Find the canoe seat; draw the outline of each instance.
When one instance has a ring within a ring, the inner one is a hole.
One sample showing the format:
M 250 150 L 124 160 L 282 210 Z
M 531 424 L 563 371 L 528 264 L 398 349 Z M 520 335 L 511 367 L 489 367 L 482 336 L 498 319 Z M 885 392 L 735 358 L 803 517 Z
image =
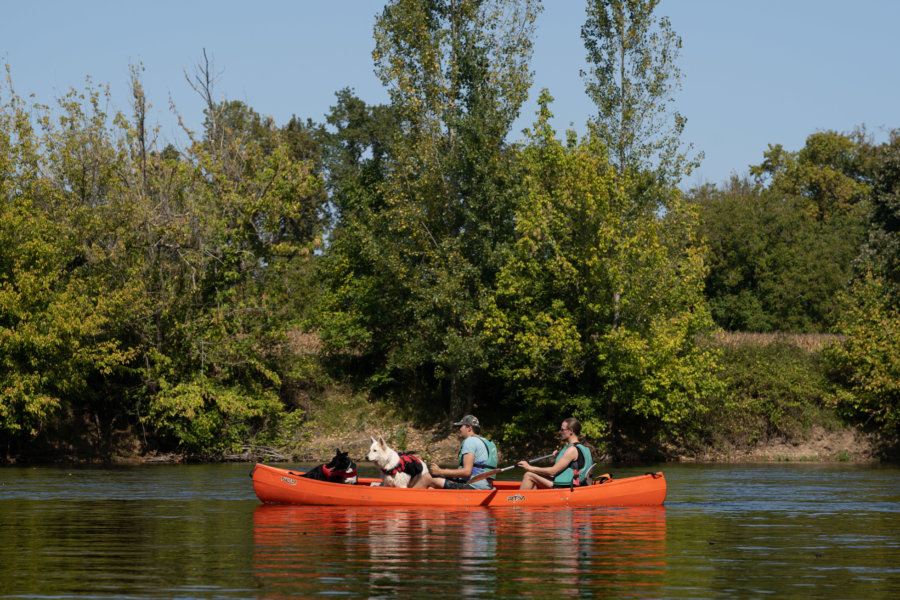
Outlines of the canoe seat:
M 589 467 L 585 474 L 584 485 L 590 486 L 593 482 L 592 476 L 592 472 L 595 466 L 596 466 L 596 462 Z
M 608 473 L 605 473 L 599 476 L 595 481 L 593 477 L 593 469 L 598 465 L 594 462 L 588 470 L 585 476 L 585 481 L 584 485 L 590 486 L 595 484 L 601 484 L 606 482 L 612 480 L 612 476 Z

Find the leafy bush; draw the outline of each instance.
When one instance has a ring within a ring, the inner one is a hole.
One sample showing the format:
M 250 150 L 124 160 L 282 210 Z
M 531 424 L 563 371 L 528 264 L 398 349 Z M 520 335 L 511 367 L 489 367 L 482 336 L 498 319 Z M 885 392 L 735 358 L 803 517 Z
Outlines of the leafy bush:
M 829 402 L 845 417 L 852 421 L 880 429 L 882 433 L 895 436 L 900 432 L 900 312 L 889 307 L 882 280 L 869 276 L 860 281 L 853 289 L 852 301 L 847 302 L 846 309 L 840 321 L 840 328 L 847 337 L 843 343 L 830 346 L 826 354 L 832 377 L 843 386 L 829 396 Z
M 749 344 L 723 347 L 720 359 L 720 375 L 726 387 L 722 397 L 709 400 L 709 415 L 716 420 L 704 423 L 702 427 L 707 433 L 725 434 L 731 442 L 740 445 L 751 445 L 775 437 L 800 437 L 814 424 L 828 421 L 824 399 L 831 391 L 832 387 L 827 376 L 826 365 L 821 351 L 808 351 L 787 340 L 778 340 L 766 345 Z

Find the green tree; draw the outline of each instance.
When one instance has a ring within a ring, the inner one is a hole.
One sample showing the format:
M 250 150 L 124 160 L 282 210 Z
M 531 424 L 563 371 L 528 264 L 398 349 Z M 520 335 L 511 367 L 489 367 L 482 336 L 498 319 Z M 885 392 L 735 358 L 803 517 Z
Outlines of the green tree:
M 819 221 L 807 211 L 809 204 L 804 197 L 790 196 L 734 177 L 724 190 L 709 186 L 691 192 L 701 218 L 701 234 L 709 247 L 709 271 L 705 284 L 707 297 L 715 320 L 723 328 L 734 331 L 775 331 L 820 332 L 830 330 L 840 310 L 837 296 L 852 278 L 852 262 L 857 253 L 863 231 L 862 222 L 856 214 L 837 216 L 827 221 Z
M 680 87 L 681 72 L 676 63 L 681 47 L 681 39 L 671 28 L 668 18 L 653 16 L 659 0 L 588 0 L 587 19 L 581 30 L 590 69 L 581 75 L 585 79 L 586 91 L 599 110 L 592 130 L 609 148 L 610 159 L 617 172 L 653 170 L 659 177 L 676 183 L 696 166 L 699 158 L 689 158 L 686 152 L 680 152 L 680 137 L 687 120 L 677 112 L 670 112 L 669 107 Z
M 702 409 L 699 400 L 715 388 L 713 355 L 699 349 L 694 339 L 712 325 L 702 297 L 703 260 L 692 229 L 693 217 L 675 218 L 683 210 L 676 190 L 669 190 L 670 219 L 662 220 L 652 213 L 633 214 L 631 204 L 618 193 L 614 169 L 608 162 L 604 145 L 595 135 L 564 147 L 549 125 L 549 94 L 542 94 L 540 118 L 524 152 L 526 190 L 516 214 L 517 240 L 506 254 L 496 290 L 486 304 L 478 327 L 493 346 L 505 379 L 515 388 L 511 398 L 524 399 L 527 409 L 518 413 L 507 428 L 508 437 L 523 439 L 560 414 L 575 413 L 582 419 L 587 436 L 606 439 L 613 456 L 630 446 L 683 432 Z
M 323 129 L 319 134 L 324 172 L 332 206 L 336 235 L 340 235 L 340 228 L 345 224 L 351 224 L 357 217 L 364 216 L 368 210 L 380 211 L 384 207 L 379 188 L 385 177 L 393 139 L 399 134 L 399 123 L 391 106 L 387 105 L 369 106 L 349 89 L 343 89 L 336 93 L 337 102 L 325 118 L 329 129 Z
M 843 342 L 832 345 L 827 352 L 834 378 L 843 385 L 829 400 L 849 420 L 881 431 L 895 441 L 900 433 L 900 310 L 890 303 L 884 280 L 869 273 L 855 283 L 845 303 L 845 310 L 839 321 L 838 330 L 847 337 Z
M 537 6 L 532 0 L 460 1 L 395 1 L 389 3 L 376 21 L 374 58 L 377 73 L 389 90 L 392 112 L 401 134 L 390 138 L 389 157 L 384 179 L 355 214 L 343 213 L 344 222 L 328 259 L 330 281 L 343 283 L 327 303 L 329 318 L 324 327 L 330 344 L 356 342 L 357 364 L 366 365 L 372 384 L 388 386 L 423 400 L 435 400 L 456 415 L 473 404 L 476 382 L 486 375 L 483 352 L 465 320 L 492 284 L 498 267 L 497 252 L 511 238 L 515 183 L 505 137 L 527 95 L 532 32 Z
M 605 359 L 595 368 L 601 392 L 595 406 L 603 406 L 613 446 L 644 428 L 657 435 L 666 423 L 673 431 L 691 420 L 690 407 L 714 382 L 702 373 L 712 359 L 697 347 L 693 335 L 709 324 L 707 311 L 702 299 L 702 257 L 695 239 L 696 215 L 686 208 L 674 185 L 694 168 L 701 157 L 689 157 L 690 148 L 682 151 L 680 138 L 687 120 L 671 108 L 682 74 L 676 63 L 682 43 L 666 18 L 653 15 L 659 0 L 588 0 L 586 21 L 581 32 L 590 69 L 582 73 L 588 94 L 599 110 L 590 127 L 588 148 L 606 147 L 615 182 L 607 214 L 618 221 L 610 231 L 620 247 L 610 249 L 609 242 L 587 246 L 604 253 L 606 274 L 596 275 L 609 287 L 608 312 L 599 322 L 610 329 L 594 336 L 598 343 L 592 353 Z M 682 384 L 673 383 L 672 374 L 681 370 Z M 649 285 L 650 280 L 668 283 L 669 289 Z
M 142 204 L 150 219 L 133 243 L 144 252 L 138 259 L 147 297 L 153 299 L 148 317 L 135 332 L 146 351 L 141 376 L 146 384 L 133 396 L 152 426 L 188 450 L 221 450 L 246 439 L 267 420 L 278 414 L 286 358 L 278 353 L 289 345 L 287 338 L 308 294 L 312 252 L 320 240 L 322 183 L 312 171 L 312 163 L 293 160 L 291 149 L 275 125 L 239 102 L 208 103 L 203 138 L 193 140 L 177 160 L 153 154 L 143 178 L 149 182 Z M 201 87 L 204 98 L 212 99 L 212 91 Z M 197 81 L 211 80 L 201 74 Z
M 115 232 L 120 230 L 124 208 L 118 197 L 128 155 L 119 143 L 111 139 L 102 105 L 109 101 L 108 91 L 90 84 L 84 94 L 71 91 L 60 99 L 56 118 L 46 105 L 26 106 L 15 92 L 8 76 L 4 92 L 6 99 L 0 110 L 0 285 L 0 437 L 13 452 L 27 445 L 38 451 L 44 448 L 49 433 L 59 432 L 65 422 L 86 422 L 107 426 L 116 413 L 105 410 L 100 424 L 95 407 L 113 404 L 106 396 L 108 378 L 135 357 L 134 349 L 118 337 L 120 320 L 132 318 L 141 302 L 137 287 L 115 277 L 109 262 L 122 250 Z
M 862 249 L 858 262 L 861 268 L 870 269 L 877 275 L 884 279 L 891 306 L 900 308 L 900 130 L 894 130 L 888 143 L 877 149 L 877 164 L 872 181 L 872 212 L 869 224 L 868 238 Z
M 822 221 L 850 215 L 869 197 L 873 163 L 874 149 L 864 130 L 859 130 L 854 134 L 841 134 L 832 131 L 820 132 L 808 136 L 804 147 L 797 152 L 788 152 L 779 144 L 769 146 L 760 165 L 751 166 L 750 171 L 757 181 L 782 197 L 800 199 L 806 217 Z
M 691 191 L 701 216 L 703 237 L 710 244 L 710 270 L 705 287 L 717 324 L 729 330 L 818 332 L 831 330 L 841 309 L 837 296 L 850 282 L 854 273 L 853 265 L 863 240 L 869 211 L 876 148 L 861 130 L 851 135 L 824 132 L 810 135 L 801 151 L 789 152 L 780 145 L 770 145 L 761 164 L 750 167 L 754 180 L 733 178 L 722 190 L 710 185 Z
M 839 410 L 853 421 L 875 427 L 895 440 L 900 432 L 900 244 L 898 240 L 900 229 L 900 137 L 894 131 L 888 143 L 877 149 L 875 171 L 872 180 L 872 200 L 873 208 L 868 235 L 857 262 L 859 269 L 866 269 L 848 291 L 837 330 L 845 336 L 845 341 L 832 347 L 829 354 L 835 377 L 844 386 L 832 399 Z
M 322 184 L 307 162 L 297 162 L 279 129 L 243 104 L 228 102 L 208 106 L 206 134 L 182 150 L 156 147 L 156 131 L 147 126 L 144 94 L 137 67 L 132 71 L 133 117 L 105 114 L 106 92 L 101 88 L 70 92 L 59 100 L 56 114 L 40 104 L 30 109 L 12 92 L 0 111 L 0 183 L 3 195 L 0 216 L 0 354 L 0 434 L 10 449 L 57 447 L 74 438 L 87 440 L 98 454 L 114 450 L 106 444 L 114 430 L 137 430 L 148 447 L 211 453 L 229 448 L 263 431 L 281 413 L 284 378 L 293 357 L 289 349 L 309 296 L 313 251 L 320 240 Z

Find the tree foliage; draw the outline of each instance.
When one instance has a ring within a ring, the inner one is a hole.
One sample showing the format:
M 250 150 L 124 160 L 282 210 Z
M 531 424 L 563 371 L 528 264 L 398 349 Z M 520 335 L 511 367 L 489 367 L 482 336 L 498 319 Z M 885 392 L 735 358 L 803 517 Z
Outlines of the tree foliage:
M 587 4 L 587 19 L 580 33 L 586 46 L 589 71 L 583 73 L 587 93 L 598 109 L 593 131 L 609 148 L 610 159 L 618 172 L 653 170 L 664 180 L 676 183 L 696 165 L 698 160 L 680 151 L 680 138 L 687 120 L 677 112 L 668 112 L 675 94 L 680 88 L 681 71 L 676 63 L 681 47 L 681 39 L 672 29 L 668 18 L 653 15 L 660 0 L 589 0 Z
M 900 226 L 900 140 L 894 131 L 889 142 L 877 150 L 872 199 L 873 207 L 868 238 L 858 259 L 859 268 L 864 270 L 844 298 L 844 311 L 838 323 L 838 329 L 846 338 L 844 342 L 831 348 L 829 356 L 836 380 L 844 385 L 832 399 L 836 407 L 852 420 L 877 428 L 891 436 L 897 436 L 900 431 L 900 244 L 897 239 Z
M 106 143 L 105 113 L 101 110 L 107 91 L 91 87 L 83 95 L 72 91 L 60 100 L 59 128 L 55 128 L 45 106 L 37 106 L 34 112 L 16 95 L 8 79 L 6 99 L 0 110 L 0 181 L 2 197 L 0 208 L 0 350 L 0 432 L 26 439 L 39 435 L 50 422 L 68 417 L 67 398 L 103 401 L 103 390 L 96 385 L 135 357 L 135 350 L 117 336 L 123 321 L 133 317 L 142 300 L 133 284 L 119 280 L 110 265 L 112 257 L 122 249 L 115 234 L 128 207 L 118 202 L 119 176 L 128 155 L 122 146 Z
M 482 334 L 494 345 L 504 377 L 515 386 L 515 398 L 525 398 L 528 409 L 521 411 L 507 429 L 511 437 L 522 436 L 556 414 L 572 412 L 580 416 L 589 436 L 612 442 L 612 452 L 618 451 L 619 436 L 651 438 L 667 428 L 672 433 L 696 416 L 700 398 L 717 388 L 710 374 L 715 356 L 698 348 L 695 337 L 711 325 L 702 297 L 703 257 L 692 231 L 693 218 L 675 218 L 682 209 L 675 190 L 666 202 L 671 208 L 670 219 L 663 220 L 651 210 L 635 212 L 632 202 L 617 193 L 615 176 L 600 140 L 594 136 L 565 147 L 549 126 L 549 96 L 544 93 L 540 117 L 524 154 L 526 188 L 516 215 L 517 239 L 506 255 L 495 292 L 482 315 Z
M 787 197 L 736 178 L 723 190 L 708 188 L 693 191 L 701 216 L 703 235 L 709 246 L 709 273 L 706 279 L 706 292 L 715 321 L 726 330 L 767 332 L 776 331 L 813 332 L 828 331 L 835 324 L 840 308 L 837 295 L 853 277 L 852 264 L 857 254 L 863 233 L 863 221 L 855 215 L 837 218 L 824 222 L 808 217 L 804 210 L 809 206 L 803 198 Z
M 789 152 L 777 144 L 764 153 L 764 162 L 750 169 L 755 181 L 735 177 L 721 190 L 709 185 L 691 192 L 701 214 L 702 232 L 710 248 L 710 269 L 705 289 L 717 324 L 729 330 L 814 332 L 829 331 L 834 325 L 841 309 L 838 297 L 854 276 L 854 263 L 864 237 L 869 205 L 873 147 L 862 137 L 826 132 L 810 135 L 801 151 Z
M 402 386 L 455 414 L 474 404 L 474 385 L 484 368 L 483 351 L 464 319 L 476 309 L 479 298 L 492 286 L 498 263 L 496 254 L 511 238 L 515 183 L 505 137 L 526 96 L 530 79 L 528 63 L 536 4 L 529 0 L 426 2 L 402 0 L 388 3 L 375 25 L 375 69 L 389 90 L 397 132 L 390 137 L 376 177 L 376 191 L 350 215 L 345 209 L 327 258 L 325 272 L 333 294 L 326 298 L 325 338 L 333 349 L 349 343 L 368 372 L 371 385 L 391 387 L 401 380 Z
M 344 88 L 322 124 L 295 116 L 281 127 L 242 102 L 215 99 L 216 75 L 207 54 L 189 81 L 205 102 L 202 126 L 181 146 L 164 143 L 150 123 L 139 67 L 132 67 L 130 114 L 111 111 L 108 91 L 92 84 L 66 94 L 53 107 L 25 104 L 8 82 L 0 96 L 0 442 L 9 454 L 71 448 L 71 438 L 88 444 L 95 455 L 109 456 L 120 432 L 149 451 L 221 452 L 251 441 L 286 441 L 310 414 L 310 397 L 329 377 L 415 412 L 429 425 L 474 410 L 489 424 L 503 424 L 504 441 L 528 445 L 566 414 L 580 417 L 586 434 L 612 456 L 697 434 L 723 406 L 735 416 L 748 406 L 777 432 L 792 430 L 815 408 L 824 382 L 802 376 L 804 362 L 769 351 L 746 370 L 723 376 L 716 351 L 701 342 L 717 324 L 730 329 L 814 331 L 835 327 L 846 339 L 827 354 L 836 386 L 831 403 L 849 418 L 897 433 L 898 213 L 898 136 L 878 147 L 864 134 L 813 133 L 797 153 L 771 145 L 749 178 L 682 194 L 675 185 L 696 162 L 680 149 L 684 118 L 669 109 L 681 75 L 675 63 L 681 43 L 666 19 L 653 16 L 659 0 L 590 0 L 582 32 L 591 70 L 583 76 L 599 111 L 584 138 L 551 130 L 550 91 L 541 92 L 537 120 L 520 145 L 506 140 L 531 87 L 530 57 L 540 5 L 537 0 L 390 0 L 375 20 L 373 60 L 391 101 L 376 107 Z
M 60 100 L 56 113 L 41 105 L 29 110 L 11 89 L 2 113 L 3 253 L 0 293 L 4 298 L 0 328 L 5 363 L 0 371 L 3 435 L 19 443 L 39 439 L 42 431 L 59 426 L 51 419 L 96 421 L 105 429 L 134 425 L 153 432 L 161 447 L 180 447 L 191 451 L 224 449 L 245 440 L 278 410 L 281 382 L 278 349 L 295 315 L 282 309 L 298 307 L 290 299 L 299 290 L 320 230 L 317 200 L 321 184 L 306 164 L 292 160 L 276 128 L 240 103 L 209 104 L 206 133 L 184 150 L 155 148 L 155 133 L 145 124 L 146 106 L 137 68 L 133 69 L 134 116 L 106 115 L 103 90 L 72 91 Z
M 796 152 L 788 152 L 779 144 L 769 146 L 760 165 L 751 166 L 750 171 L 758 183 L 763 184 L 776 195 L 801 201 L 799 208 L 805 218 L 824 221 L 849 215 L 868 198 L 871 190 L 870 181 L 873 169 L 874 149 L 861 128 L 852 134 L 842 134 L 832 131 L 819 132 L 808 136 L 804 147 Z
M 850 420 L 882 431 L 890 436 L 900 435 L 900 310 L 889 302 L 890 297 L 881 278 L 868 274 L 854 284 L 845 304 L 845 310 L 839 322 L 839 329 L 846 337 L 845 341 L 830 348 L 828 355 L 835 379 L 843 384 L 830 399 L 833 405 Z
M 868 237 L 861 251 L 858 263 L 860 268 L 870 270 L 876 275 L 883 278 L 890 305 L 894 307 L 900 306 L 900 131 L 895 130 L 891 135 L 890 142 L 875 150 L 876 165 L 872 179 L 872 214 L 869 223 Z

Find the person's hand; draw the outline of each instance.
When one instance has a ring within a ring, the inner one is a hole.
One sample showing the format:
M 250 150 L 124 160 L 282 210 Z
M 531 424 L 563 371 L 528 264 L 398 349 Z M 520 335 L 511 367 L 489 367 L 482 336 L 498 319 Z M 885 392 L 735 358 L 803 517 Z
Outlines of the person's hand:
M 435 475 L 440 476 L 442 471 L 442 469 L 435 463 L 433 463 L 429 465 L 429 470 L 432 475 Z
M 526 461 L 523 460 L 518 463 L 517 462 L 517 466 L 526 470 L 527 471 L 529 470 L 530 464 Z

